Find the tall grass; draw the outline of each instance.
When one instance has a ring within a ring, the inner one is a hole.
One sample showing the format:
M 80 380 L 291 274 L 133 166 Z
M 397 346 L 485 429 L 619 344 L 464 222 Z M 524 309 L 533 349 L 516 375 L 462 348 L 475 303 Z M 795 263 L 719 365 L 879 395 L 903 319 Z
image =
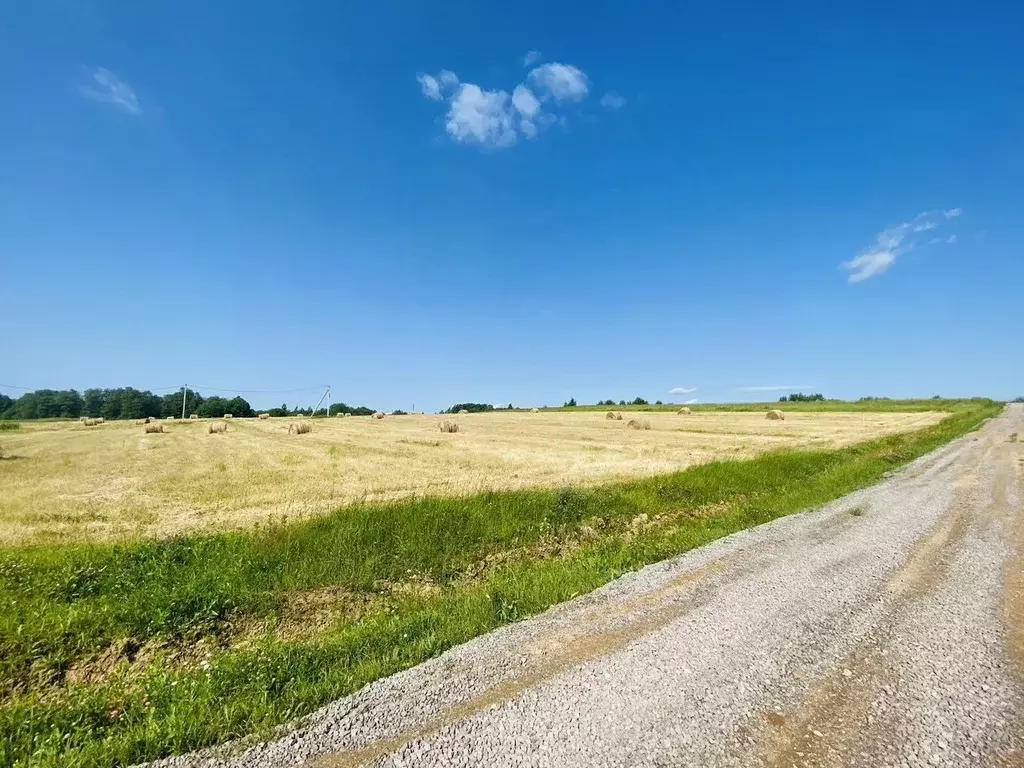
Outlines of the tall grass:
M 890 470 L 966 432 L 1000 411 L 999 403 L 980 401 L 952 406 L 952 416 L 926 429 L 833 451 L 776 453 L 749 461 L 717 462 L 668 475 L 584 490 L 487 493 L 466 499 L 433 499 L 341 509 L 327 518 L 241 533 L 121 545 L 7 551 L 0 559 L 0 765 L 120 765 L 179 752 L 249 733 L 262 733 L 379 677 L 414 664 L 502 624 L 536 613 L 632 570 L 750 526 L 826 502 L 876 480 Z M 280 619 L 294 593 L 327 585 L 374 597 L 374 610 L 356 620 L 341 618 L 311 639 L 291 642 L 269 633 L 259 642 L 233 646 L 231 632 L 248 618 Z M 69 683 L 64 674 L 75 665 L 118 645 L 184 647 L 198 643 L 221 647 L 202 665 L 176 665 L 159 653 L 95 684 Z M 672 523 L 628 538 L 618 534 L 639 514 L 671 514 Z M 541 543 L 573 541 L 583 525 L 601 520 L 598 539 L 559 552 Z M 415 577 L 438 585 L 439 589 L 412 594 L 387 588 Z M 504 566 L 481 571 L 473 569 L 497 552 L 508 555 Z M 715 516 L 684 514 L 714 506 Z

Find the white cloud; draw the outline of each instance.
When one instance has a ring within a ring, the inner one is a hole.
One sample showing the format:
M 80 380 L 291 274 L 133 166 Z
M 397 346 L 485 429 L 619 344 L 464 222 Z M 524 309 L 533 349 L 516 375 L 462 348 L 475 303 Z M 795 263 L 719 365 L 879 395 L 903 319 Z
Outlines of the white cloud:
M 677 387 L 669 390 L 669 394 L 674 395 L 678 395 L 689 394 L 698 391 L 696 387 L 687 388 L 683 387 Z
M 446 122 L 446 130 L 451 137 L 461 143 L 477 144 L 481 146 L 501 148 L 511 146 L 517 139 L 512 110 L 509 105 L 509 94 L 504 91 L 486 91 L 471 83 L 463 83 L 451 100 Z
M 853 259 L 842 263 L 842 267 L 849 271 L 848 282 L 852 283 L 861 282 L 884 272 L 895 262 L 897 258 L 913 249 L 918 243 L 912 236 L 938 227 L 947 219 L 959 216 L 963 209 L 956 208 L 943 211 L 937 210 L 923 212 L 910 220 L 888 228 L 876 236 L 874 243 Z M 942 238 L 932 238 L 931 243 Z
M 610 109 L 616 110 L 621 108 L 627 103 L 626 99 L 615 91 L 607 91 L 602 97 L 600 101 L 600 106 Z
M 456 142 L 495 148 L 509 147 L 516 143 L 520 135 L 535 139 L 541 129 L 566 119 L 545 108 L 543 102 L 579 101 L 587 94 L 587 77 L 581 70 L 566 64 L 547 64 L 534 69 L 526 76 L 529 84 L 521 83 L 515 86 L 511 95 L 503 89 L 487 90 L 474 83 L 462 83 L 454 72 L 443 70 L 436 75 L 420 73 L 415 76 L 424 96 L 433 101 L 448 102 L 445 130 Z
M 442 100 L 443 96 L 440 83 L 435 77 L 424 73 L 419 73 L 416 80 L 420 83 L 423 95 L 427 98 L 438 101 Z
M 802 390 L 812 389 L 814 388 L 809 386 L 787 385 L 758 385 L 754 386 L 742 386 L 734 388 L 736 391 L 753 392 L 783 391 L 798 392 Z
M 700 401 L 696 398 L 692 399 L 687 400 L 682 404 L 687 405 L 697 404 Z
M 538 119 L 541 115 L 541 105 L 530 89 L 524 85 L 520 84 L 514 90 L 512 96 L 512 104 L 520 116 L 519 127 L 523 134 L 531 138 L 536 137 L 538 129 L 537 124 Z
M 523 67 L 529 67 L 539 61 L 542 55 L 540 51 L 535 50 L 530 50 L 523 58 Z
M 512 101 L 513 105 L 524 118 L 531 119 L 537 116 L 541 109 L 540 103 L 529 88 L 521 84 L 514 89 L 512 96 Z
M 541 95 L 543 100 L 552 99 L 557 102 L 570 101 L 579 101 L 586 97 L 589 87 L 587 75 L 575 66 L 559 63 L 550 63 L 539 66 L 528 73 L 528 80 Z
M 100 102 L 112 104 L 129 114 L 136 116 L 141 115 L 143 111 L 140 105 L 136 94 L 130 86 L 108 70 L 98 67 L 92 74 L 93 84 L 82 86 L 80 92 L 82 96 Z
M 935 237 L 929 240 L 929 244 L 957 244 L 957 235 L 954 234 L 947 237 Z
M 432 100 L 439 101 L 443 100 L 446 92 L 454 89 L 459 83 L 458 77 L 452 72 L 447 70 L 443 70 L 435 76 L 423 73 L 417 74 L 417 80 L 420 84 L 423 95 Z

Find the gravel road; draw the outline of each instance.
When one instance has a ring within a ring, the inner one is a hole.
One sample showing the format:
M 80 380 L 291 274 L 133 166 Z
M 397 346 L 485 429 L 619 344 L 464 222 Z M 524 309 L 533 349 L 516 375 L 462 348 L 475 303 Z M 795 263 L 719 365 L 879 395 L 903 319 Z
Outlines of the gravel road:
M 984 428 L 919 460 L 879 485 L 855 493 L 823 508 L 776 521 L 619 579 L 596 592 L 463 645 L 423 665 L 376 683 L 319 711 L 301 728 L 282 739 L 232 755 L 205 753 L 162 761 L 161 766 L 271 766 L 305 764 L 322 768 L 372 766 L 1024 766 L 1024 406 L 1012 406 Z

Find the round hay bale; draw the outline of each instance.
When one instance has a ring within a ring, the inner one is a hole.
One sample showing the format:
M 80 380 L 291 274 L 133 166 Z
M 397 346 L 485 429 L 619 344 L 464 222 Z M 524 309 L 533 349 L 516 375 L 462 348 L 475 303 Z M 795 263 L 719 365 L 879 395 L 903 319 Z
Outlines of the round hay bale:
M 692 410 L 688 407 L 682 407 L 677 411 L 677 415 L 688 415 L 692 414 Z
M 223 416 L 224 419 L 232 419 L 233 417 L 234 416 L 230 413 L 225 413 Z
M 189 417 L 190 420 L 198 420 L 200 416 L 196 413 L 192 413 Z
M 623 417 L 620 413 L 612 411 L 606 412 L 606 420 L 622 420 Z
M 373 413 L 372 418 L 380 420 L 380 419 L 384 419 L 385 415 L 383 412 L 378 411 L 378 412 Z
M 643 419 L 631 419 L 626 424 L 627 428 L 638 430 L 650 430 L 651 426 L 650 421 Z
M 530 413 L 535 414 L 539 413 L 539 409 L 537 408 L 531 408 L 530 411 Z
M 260 420 L 265 420 L 270 418 L 270 414 L 268 413 L 261 413 L 257 415 Z
M 460 431 L 460 427 L 457 422 L 450 420 L 443 420 L 439 425 L 439 430 L 443 433 L 457 433 Z
M 312 425 L 308 422 L 289 423 L 288 433 L 298 435 L 310 433 L 312 430 Z
M 466 409 L 462 409 L 458 411 L 459 416 L 460 415 L 468 415 L 469 411 Z
M 144 428 L 144 432 L 147 434 L 164 433 L 164 428 L 163 424 L 156 423 L 145 424 Z
M 783 420 L 786 418 L 782 410 L 776 409 L 771 409 L 766 414 L 766 420 Z
M 227 432 L 227 424 L 224 422 L 215 422 L 208 425 L 208 434 L 219 434 Z

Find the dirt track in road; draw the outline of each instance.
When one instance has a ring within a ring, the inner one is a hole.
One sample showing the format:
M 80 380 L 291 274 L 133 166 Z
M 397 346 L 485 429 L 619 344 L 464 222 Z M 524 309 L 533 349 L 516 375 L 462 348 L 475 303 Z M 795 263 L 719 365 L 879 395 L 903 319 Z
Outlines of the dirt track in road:
M 917 461 L 886 481 L 808 513 L 784 518 L 619 579 L 596 592 L 476 640 L 328 706 L 291 735 L 232 757 L 191 756 L 164 761 L 168 765 L 263 766 L 306 763 L 322 768 L 360 766 L 668 766 L 1021 766 L 1024 757 L 1024 443 L 1010 440 L 1014 432 L 1024 437 L 1024 406 L 1012 406 L 982 429 Z

